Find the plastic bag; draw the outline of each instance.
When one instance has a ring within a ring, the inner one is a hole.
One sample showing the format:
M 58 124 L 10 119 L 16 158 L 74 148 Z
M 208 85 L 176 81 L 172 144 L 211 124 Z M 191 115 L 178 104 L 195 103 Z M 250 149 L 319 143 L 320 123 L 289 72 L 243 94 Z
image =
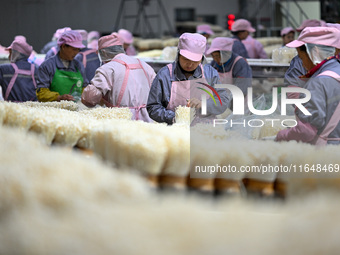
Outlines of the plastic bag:
M 74 100 L 72 101 L 76 102 L 81 101 L 81 93 L 77 92 L 78 91 L 74 91 L 70 94 L 73 96 Z
M 177 47 L 172 46 L 168 46 L 164 48 L 162 52 L 161 58 L 164 60 L 175 61 L 177 53 Z
M 290 48 L 285 46 L 273 50 L 272 53 L 272 57 L 273 63 L 286 64 L 290 63 L 293 58 L 297 55 L 297 52 L 295 48 Z

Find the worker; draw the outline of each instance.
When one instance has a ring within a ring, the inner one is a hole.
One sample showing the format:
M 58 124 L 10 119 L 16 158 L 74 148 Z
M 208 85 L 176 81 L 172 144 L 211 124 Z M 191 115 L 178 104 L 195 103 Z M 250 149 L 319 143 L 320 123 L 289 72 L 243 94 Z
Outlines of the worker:
M 35 65 L 28 62 L 28 59 L 32 52 L 33 48 L 26 41 L 21 38 L 16 38 L 6 50 L 9 51 L 9 57 L 10 64 L 4 64 L 0 65 L 0 83 L 3 93 L 3 98 L 7 101 L 23 102 L 26 101 L 37 101 L 36 92 L 35 94 L 37 83 L 36 85 L 37 71 Z
M 100 37 L 100 33 L 97 31 L 90 31 L 88 34 L 88 39 L 87 37 L 88 44 L 88 48 L 98 50 L 98 41 Z
M 249 33 L 254 32 L 255 32 L 255 29 L 251 26 L 250 22 L 244 19 L 239 19 L 234 22 L 232 26 L 231 31 L 233 35 L 234 42 L 232 50 L 235 53 L 245 58 L 249 58 L 249 55 L 247 50 L 245 46 L 242 42 L 244 40 L 248 37 Z
M 126 53 L 126 55 L 130 56 L 134 56 L 137 55 L 136 49 L 134 48 L 133 43 L 133 36 L 131 32 L 125 29 L 119 29 L 118 31 L 118 35 L 123 39 L 124 43 L 124 49 Z
M 197 109 L 196 115 L 203 118 L 206 116 L 200 116 L 199 111 L 202 105 L 201 100 L 201 95 L 206 92 L 197 88 L 207 89 L 207 85 L 214 87 L 216 83 L 219 83 L 219 77 L 217 72 L 210 64 L 203 65 L 204 54 L 206 47 L 206 38 L 200 34 L 194 33 L 184 33 L 179 37 L 178 47 L 178 51 L 176 59 L 173 63 L 169 64 L 158 71 L 157 75 L 152 84 L 148 100 L 147 107 L 148 112 L 151 118 L 157 122 L 164 122 L 170 125 L 175 122 L 175 111 L 177 106 L 188 106 Z M 207 100 L 207 117 L 214 116 L 223 113 L 227 108 L 231 100 L 226 90 L 216 90 L 221 99 L 222 104 L 215 105 L 211 98 Z M 217 96 L 213 94 L 217 101 Z
M 143 61 L 133 57 L 126 55 L 123 46 L 123 41 L 117 33 L 111 33 L 113 34 L 101 37 L 98 42 L 98 52 L 103 63 L 103 65 L 98 68 L 94 77 L 84 91 L 82 95 L 82 102 L 89 107 L 93 107 L 102 102 L 109 107 L 129 107 L 133 114 L 132 120 L 142 120 L 146 122 L 152 122 L 146 110 L 146 105 L 152 81 L 156 75 L 152 67 L 147 64 Z
M 303 67 L 302 60 L 298 57 L 300 56 L 296 56 L 291 60 L 290 65 L 284 76 L 284 86 L 287 87 L 303 87 L 305 84 L 306 79 L 304 79 L 298 78 L 303 76 L 307 71 L 304 66 Z M 325 23 L 319 20 L 313 20 L 307 19 L 309 20 L 304 20 L 300 26 L 296 29 L 297 32 L 301 32 L 304 28 L 309 27 L 316 27 L 323 26 L 326 24 Z M 292 93 L 289 97 L 293 98 L 298 97 L 298 93 Z
M 241 26 L 237 29 L 245 29 L 246 32 L 248 32 L 248 37 L 247 35 L 245 39 L 242 39 L 242 43 L 243 43 L 248 53 L 249 57 L 249 58 L 256 59 L 266 59 L 268 58 L 267 54 L 264 50 L 264 48 L 261 42 L 252 37 L 251 33 L 254 33 L 256 30 L 252 27 L 250 22 L 248 20 L 244 20 L 246 21 L 243 21 L 244 25 L 243 24 L 244 28 Z M 245 35 L 240 35 L 245 37 L 246 33 L 243 34 Z
M 210 25 L 206 24 L 201 24 L 203 25 L 198 25 L 196 28 L 196 33 L 198 33 L 202 35 L 206 38 L 207 41 L 205 53 L 206 56 L 210 54 L 207 54 L 208 48 L 209 50 L 210 44 L 208 42 L 209 39 L 214 33 L 211 28 Z
M 59 50 L 59 47 L 57 41 L 55 45 L 54 45 L 46 52 L 45 59 L 47 59 L 57 54 Z M 57 30 L 54 35 L 53 38 L 56 38 L 56 42 L 58 39 L 61 35 L 62 34 L 67 31 L 69 31 L 72 29 L 69 27 L 65 27 L 63 28 L 57 29 Z
M 44 61 L 40 66 L 38 70 L 37 93 L 38 100 L 43 102 L 50 101 L 58 101 L 62 100 L 75 101 L 80 100 L 80 96 L 82 92 L 83 87 L 86 87 L 88 83 L 83 65 L 78 61 L 73 58 L 79 53 L 80 49 L 85 47 L 82 43 L 82 38 L 78 31 L 69 30 L 65 32 L 59 37 L 58 42 L 59 52 L 54 56 Z
M 293 140 L 317 145 L 336 144 L 340 144 L 340 100 L 338 96 L 340 93 L 340 65 L 337 56 L 334 56 L 335 48 L 340 48 L 340 30 L 330 27 L 308 27 L 303 30 L 298 39 L 288 44 L 286 46 L 297 48 L 298 54 L 308 72 L 305 77 L 309 78 L 304 87 L 311 93 L 311 99 L 303 105 L 311 115 L 304 114 L 300 109 L 296 109 L 295 113 L 297 118 L 297 126 L 280 131 L 276 137 L 276 141 L 288 141 Z
M 247 95 L 247 88 L 251 86 L 252 71 L 246 60 L 232 51 L 233 43 L 234 43 L 233 39 L 225 37 L 217 37 L 213 39 L 210 49 L 208 50 L 208 54 L 212 55 L 213 60 L 211 64 L 218 72 L 220 79 L 220 83 L 225 84 L 234 84 L 241 89 L 244 95 Z
M 295 30 L 291 27 L 287 27 L 283 28 L 280 32 L 280 33 L 282 40 L 282 45 L 284 46 L 289 43 L 293 41 L 294 39 L 295 34 Z
M 35 66 L 39 66 L 44 60 L 44 58 L 37 57 L 37 52 L 34 51 L 34 49 L 32 49 L 32 52 L 28 59 L 28 62 L 37 65 Z M 15 36 L 14 40 L 22 40 L 26 42 L 27 42 L 27 40 L 25 36 L 21 35 L 16 35 L 18 36 Z
M 97 53 L 95 49 L 89 49 L 87 46 L 87 42 L 88 34 L 86 30 L 81 29 L 79 30 L 75 30 L 77 31 L 81 34 L 82 38 L 82 42 L 84 46 L 86 47 L 81 49 L 79 53 L 76 55 L 75 59 L 82 63 L 85 69 L 86 76 L 88 81 L 92 80 L 95 74 L 96 69 L 100 66 L 100 61 Z
M 268 59 L 268 56 L 264 49 L 264 48 L 261 42 L 257 40 L 250 35 L 248 35 L 248 37 L 246 39 L 242 40 L 242 42 L 245 46 L 247 50 L 249 57 L 249 58 L 256 59 Z

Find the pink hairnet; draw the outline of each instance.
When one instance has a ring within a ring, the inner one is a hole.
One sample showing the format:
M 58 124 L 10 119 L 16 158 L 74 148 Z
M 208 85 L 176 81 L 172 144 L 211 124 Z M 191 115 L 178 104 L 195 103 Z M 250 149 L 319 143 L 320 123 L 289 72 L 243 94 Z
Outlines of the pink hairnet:
M 65 44 L 69 45 L 75 48 L 83 48 L 85 47 L 82 42 L 82 37 L 79 32 L 72 30 L 68 31 L 67 31 L 60 35 L 60 36 L 58 39 L 58 46 Z

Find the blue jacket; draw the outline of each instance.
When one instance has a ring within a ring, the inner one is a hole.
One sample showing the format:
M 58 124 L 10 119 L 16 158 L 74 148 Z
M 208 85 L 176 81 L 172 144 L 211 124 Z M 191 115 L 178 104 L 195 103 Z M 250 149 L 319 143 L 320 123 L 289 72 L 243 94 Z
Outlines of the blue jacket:
M 19 75 L 18 76 L 11 91 L 7 100 L 10 101 L 16 101 L 20 102 L 29 101 L 37 101 L 36 93 L 36 89 L 33 82 L 31 76 Z M 0 67 L 0 84 L 2 88 L 3 96 L 5 98 L 6 91 L 9 84 L 15 72 L 13 67 L 9 64 L 2 64 Z M 16 61 L 15 63 L 19 69 L 27 70 L 31 70 L 31 63 L 29 63 L 25 57 Z M 37 68 L 36 66 L 34 74 L 37 83 Z
M 323 131 L 340 101 L 340 83 L 332 77 L 326 76 L 317 76 L 321 73 L 327 70 L 335 72 L 340 75 L 340 64 L 337 59 L 332 59 L 327 62 L 315 73 L 314 73 L 306 83 L 304 88 L 310 91 L 311 95 L 311 99 L 306 103 L 304 105 L 308 111 L 313 115 L 309 116 L 306 116 L 299 110 L 296 111 L 297 116 L 301 121 L 310 123 L 313 126 L 317 128 L 319 134 Z M 330 133 L 329 138 L 340 138 L 340 121 L 334 131 Z M 339 141 L 328 141 L 329 144 L 339 144 Z M 303 97 L 305 95 L 300 95 Z
M 100 61 L 98 56 L 97 53 L 94 52 L 89 54 L 86 57 L 86 66 L 85 70 L 86 76 L 89 82 L 91 81 L 95 74 L 95 72 L 100 65 Z M 84 65 L 83 60 L 83 55 L 80 53 L 85 52 L 86 52 L 92 49 L 87 48 L 84 48 L 76 55 L 75 59 L 77 60 Z
M 249 58 L 248 52 L 245 46 L 242 42 L 237 36 L 234 36 L 233 39 L 234 39 L 234 43 L 232 48 L 232 52 L 233 52 L 245 58 Z
M 160 69 L 157 74 L 152 84 L 149 95 L 148 99 L 147 108 L 149 115 L 152 119 L 158 122 L 165 122 L 172 125 L 175 114 L 176 113 L 171 110 L 166 109 L 170 101 L 172 81 L 177 81 L 188 80 L 182 72 L 176 62 L 172 62 L 172 75 L 170 78 L 169 68 L 166 66 Z M 211 98 L 207 100 L 207 113 L 211 115 L 216 115 L 220 114 L 224 112 L 228 106 L 231 100 L 229 95 L 226 90 L 220 89 L 216 89 L 222 101 L 222 106 L 216 106 Z M 219 77 L 217 71 L 209 65 L 204 65 L 203 69 L 204 71 L 204 75 L 207 81 L 212 87 L 219 82 Z M 189 80 L 197 79 L 202 77 L 202 72 L 200 67 L 196 68 L 196 69 L 191 77 L 189 77 Z
M 306 74 L 307 72 L 307 70 L 303 67 L 302 60 L 298 57 L 300 56 L 296 56 L 291 60 L 290 65 L 284 76 L 284 86 L 291 86 L 304 87 L 305 83 L 305 81 L 299 78 L 301 76 Z

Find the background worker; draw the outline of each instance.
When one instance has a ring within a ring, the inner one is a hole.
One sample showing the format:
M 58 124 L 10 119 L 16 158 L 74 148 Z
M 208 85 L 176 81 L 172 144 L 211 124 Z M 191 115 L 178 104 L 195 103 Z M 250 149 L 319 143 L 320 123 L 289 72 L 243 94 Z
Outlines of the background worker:
M 201 24 L 203 25 L 198 25 L 196 28 L 196 33 L 198 33 L 202 35 L 206 38 L 207 42 L 206 47 L 205 54 L 207 57 L 207 52 L 210 46 L 210 43 L 209 45 L 208 40 L 214 33 L 211 28 L 210 25 L 206 24 Z
M 287 27 L 283 28 L 280 32 L 280 34 L 282 38 L 282 46 L 284 46 L 289 43 L 293 41 L 295 36 L 295 30 L 291 27 Z
M 248 37 L 247 35 L 245 39 L 242 39 L 242 42 L 247 50 L 249 57 L 249 58 L 256 59 L 267 59 L 268 57 L 261 42 L 260 42 L 250 35 L 256 31 L 256 29 L 252 27 L 250 22 L 248 20 L 244 20 L 246 21 L 243 21 L 244 25 L 244 28 L 240 27 L 239 29 L 245 29 L 246 32 L 248 32 Z
M 87 46 L 87 42 L 88 34 L 86 30 L 80 29 L 82 30 L 75 30 L 80 33 L 82 37 L 82 43 L 85 47 L 81 49 L 79 53 L 76 55 L 75 59 L 82 63 L 85 69 L 86 76 L 88 81 L 89 81 L 94 77 L 96 69 L 100 66 L 100 61 L 97 52 L 97 50 L 88 48 Z
M 88 34 L 88 39 L 87 37 L 88 44 L 88 48 L 97 50 L 98 48 L 98 41 L 100 37 L 100 35 L 99 31 L 90 31 Z
M 247 20 L 243 19 L 237 19 L 233 24 L 231 29 L 233 36 L 234 42 L 232 50 L 235 53 L 245 58 L 249 58 L 249 55 L 247 50 L 245 46 L 242 42 L 244 40 L 248 37 L 249 33 L 255 31 L 255 29 L 251 27 L 250 23 Z
M 54 56 L 44 61 L 40 66 L 38 71 L 37 92 L 38 100 L 43 102 L 50 101 L 55 101 L 66 100 L 71 101 L 80 100 L 80 96 L 84 87 L 86 87 L 88 83 L 83 65 L 77 60 L 73 58 L 80 52 L 80 49 L 85 47 L 82 43 L 82 38 L 79 32 L 71 30 L 63 33 L 58 40 L 59 52 Z
M 133 36 L 131 32 L 125 29 L 119 29 L 118 32 L 118 34 L 122 39 L 124 43 L 123 45 L 127 56 L 133 56 L 137 55 L 136 49 L 134 48 L 133 43 Z
M 220 79 L 220 83 L 225 84 L 234 84 L 241 89 L 244 95 L 247 96 L 247 88 L 251 86 L 252 71 L 249 65 L 245 59 L 232 51 L 233 43 L 233 39 L 225 37 L 218 37 L 213 39 L 211 46 L 208 51 L 208 54 L 211 54 L 213 58 L 211 64 L 218 72 Z
M 2 90 L 4 100 L 9 101 L 21 102 L 28 101 L 37 101 L 36 92 L 35 94 L 37 83 L 36 85 L 37 71 L 36 66 L 33 64 L 28 62 L 28 59 L 31 54 L 33 50 L 32 46 L 27 43 L 23 38 L 17 37 L 6 50 L 9 51 L 9 57 L 10 64 L 4 64 L 0 65 L 0 83 Z

